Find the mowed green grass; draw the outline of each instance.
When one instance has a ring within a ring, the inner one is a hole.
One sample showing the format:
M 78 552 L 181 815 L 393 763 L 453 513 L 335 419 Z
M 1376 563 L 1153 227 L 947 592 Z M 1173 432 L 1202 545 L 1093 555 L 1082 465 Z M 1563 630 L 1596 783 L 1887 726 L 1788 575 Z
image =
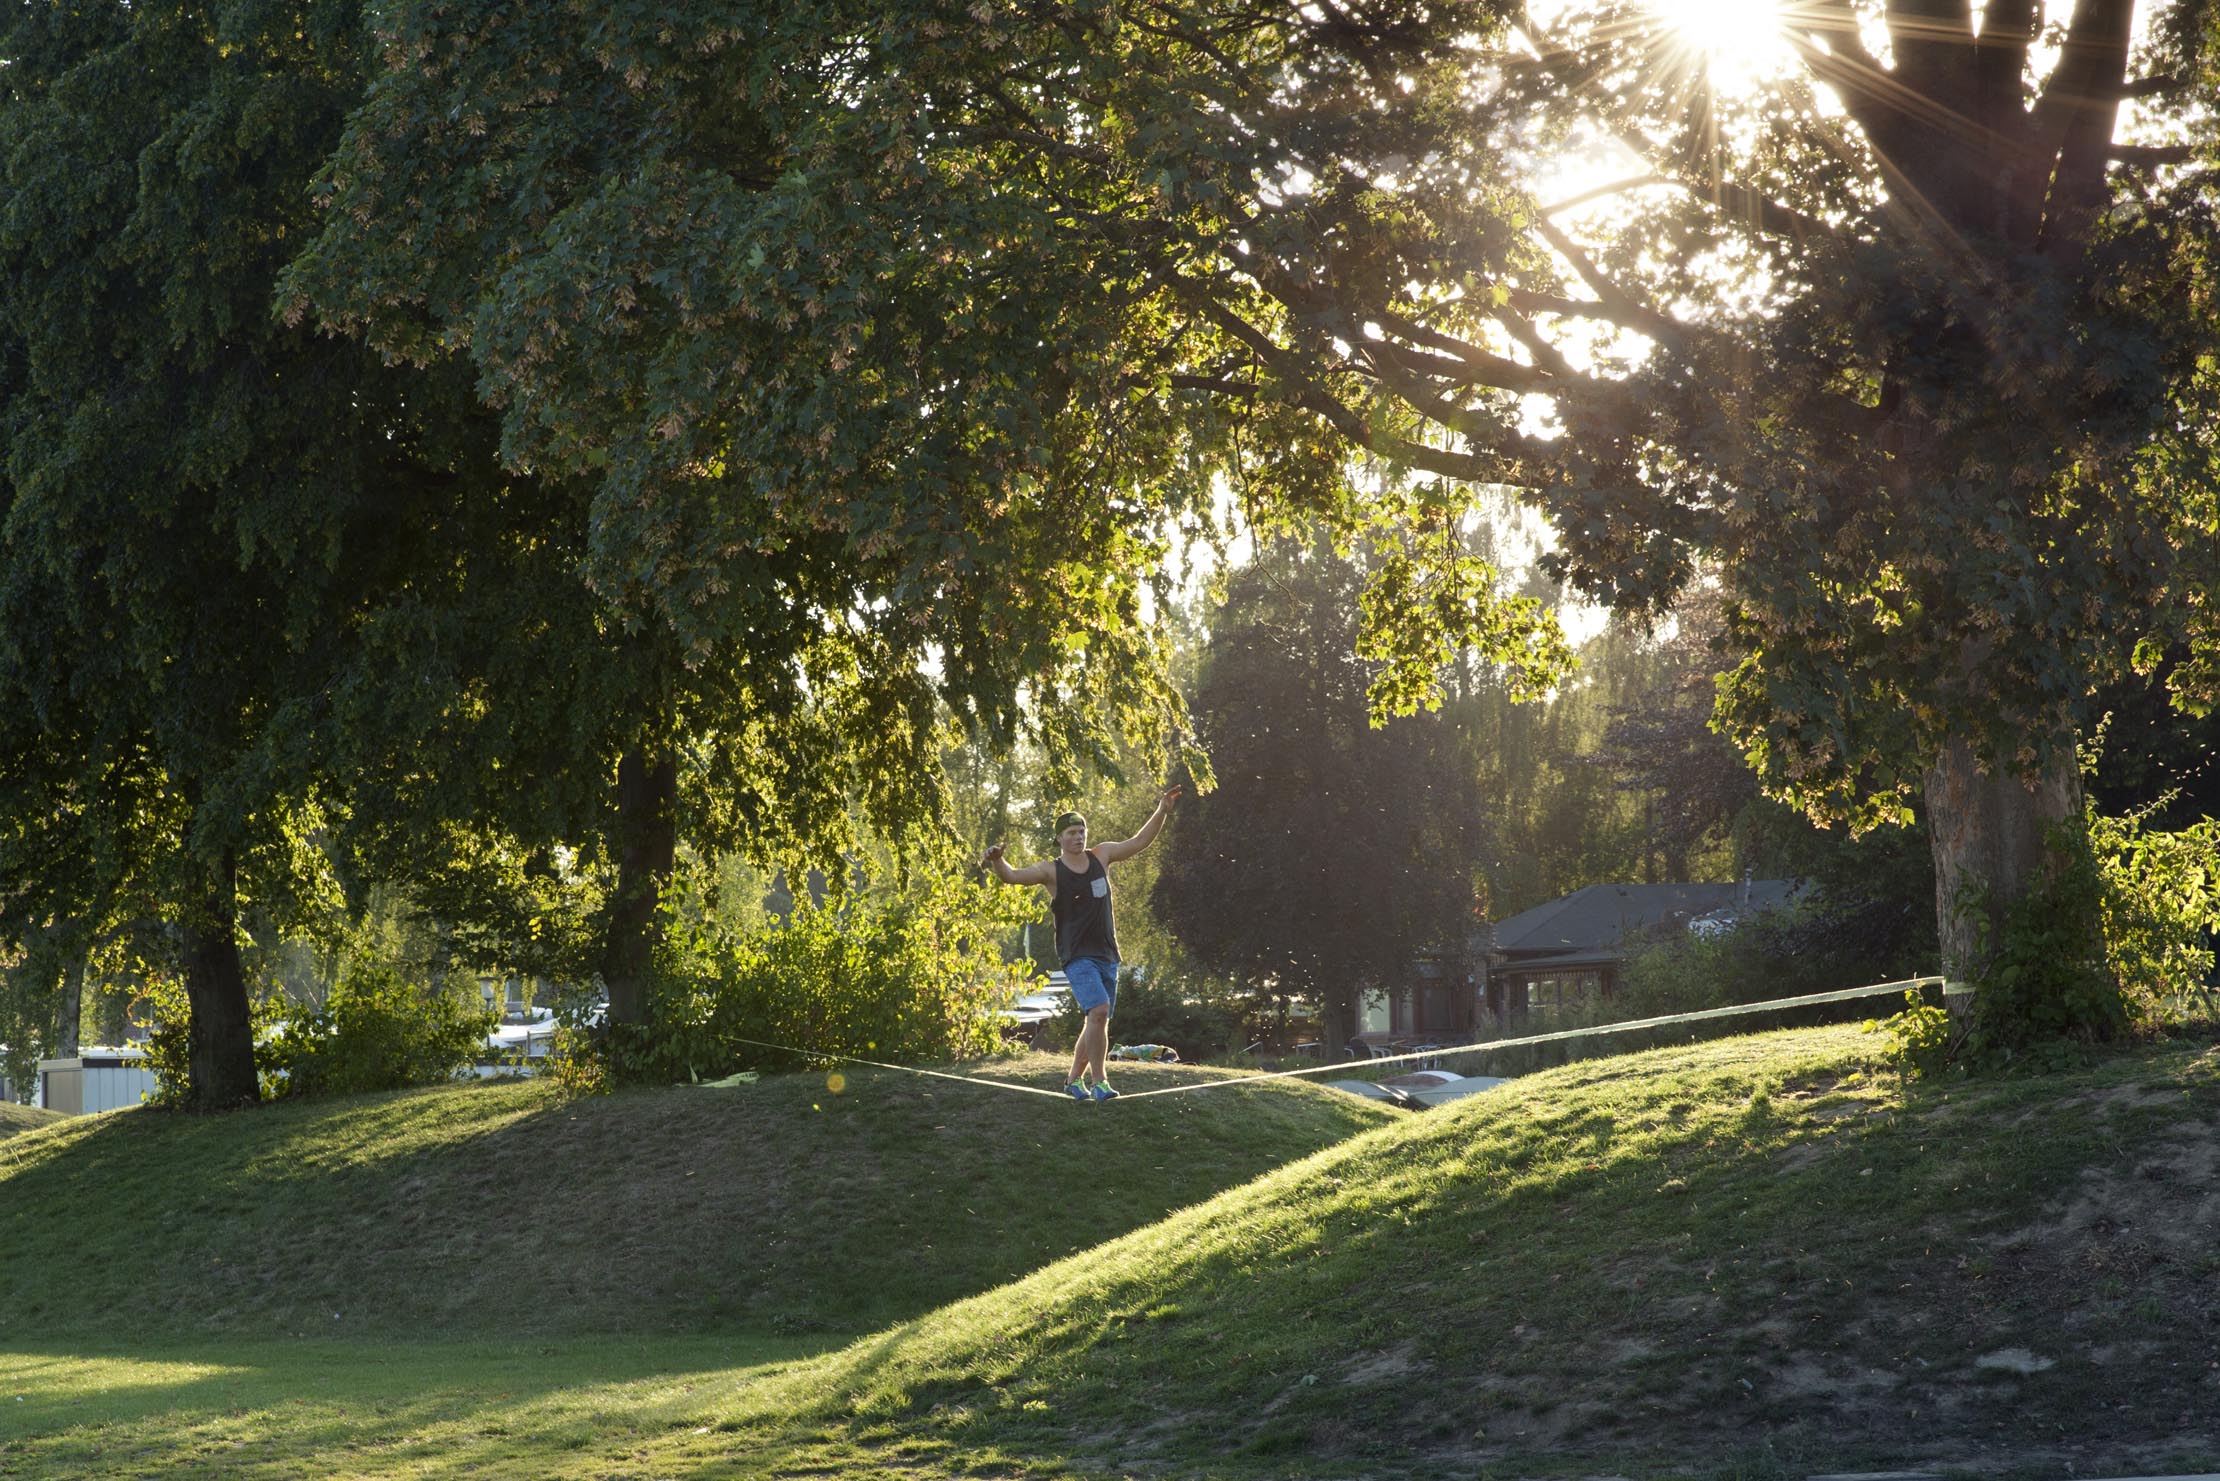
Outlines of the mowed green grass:
M 2197 1043 L 2133 1051 L 2067 1075 L 1936 1089 L 1907 1087 L 1880 1063 L 1874 1037 L 1834 1028 L 1757 1036 L 1566 1067 L 1441 1110 L 1385 1123 L 1027 1275 L 859 1337 L 679 1334 L 482 1349 L 404 1339 L 185 1342 L 154 1355 L 181 1379 L 146 1378 L 122 1354 L 81 1341 L 24 1350 L 0 1364 L 0 1474 L 731 1476 L 996 1476 L 1773 1475 L 1918 1466 L 2046 1475 L 2215 1469 L 2220 1364 L 2220 1053 Z M 1238 1126 L 1286 1090 L 1267 1085 L 1110 1106 L 1085 1129 L 1103 1146 L 1156 1146 L 1216 1115 Z M 839 1281 L 865 1285 L 902 1266 L 902 1241 L 886 1238 Z

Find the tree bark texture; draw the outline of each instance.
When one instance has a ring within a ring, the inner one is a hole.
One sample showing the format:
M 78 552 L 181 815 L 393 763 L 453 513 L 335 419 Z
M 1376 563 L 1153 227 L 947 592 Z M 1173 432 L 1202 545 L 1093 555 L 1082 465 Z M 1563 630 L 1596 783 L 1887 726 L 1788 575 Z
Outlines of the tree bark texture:
M 2071 746 L 2060 746 L 2045 769 L 2028 779 L 1998 768 L 1983 774 L 1968 743 L 1953 739 L 1926 773 L 1924 789 L 1936 883 L 1937 919 L 1944 972 L 1953 979 L 1977 978 L 2002 928 L 2004 910 L 2040 882 L 2051 858 L 2050 831 L 2057 825 L 2079 819 L 2083 800 L 2078 764 Z
M 183 925 L 185 982 L 190 1008 L 188 1105 L 201 1110 L 227 1109 L 255 1102 L 259 1095 L 253 1052 L 249 1001 L 236 939 L 236 861 L 228 850 L 210 872 L 202 905 Z
M 675 755 L 634 748 L 620 757 L 617 780 L 617 887 L 606 927 L 601 972 L 608 995 L 608 1020 L 613 1023 L 644 1024 L 647 1020 L 647 990 L 662 932 L 659 913 L 661 888 L 675 867 L 677 768 Z
M 82 993 L 87 964 L 87 953 L 73 944 L 68 953 L 61 978 L 60 994 L 56 1005 L 53 1044 L 53 1057 L 69 1058 L 78 1055 L 80 1040 L 79 1030 L 82 1012 Z

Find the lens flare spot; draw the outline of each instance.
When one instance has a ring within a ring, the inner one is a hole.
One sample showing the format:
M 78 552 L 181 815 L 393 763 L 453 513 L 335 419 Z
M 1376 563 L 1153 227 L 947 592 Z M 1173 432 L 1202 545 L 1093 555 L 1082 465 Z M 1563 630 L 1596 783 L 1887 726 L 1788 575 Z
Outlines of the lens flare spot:
M 836 1095 L 843 1093 L 847 1083 L 844 1075 L 837 1071 L 827 1074 L 826 1086 L 829 1093 Z

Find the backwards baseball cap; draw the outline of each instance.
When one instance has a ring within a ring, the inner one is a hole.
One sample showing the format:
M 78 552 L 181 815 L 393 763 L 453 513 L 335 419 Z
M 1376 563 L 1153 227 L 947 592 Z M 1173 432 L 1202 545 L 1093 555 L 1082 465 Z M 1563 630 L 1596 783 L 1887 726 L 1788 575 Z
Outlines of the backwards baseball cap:
M 1057 816 L 1051 832 L 1059 835 L 1068 828 L 1075 826 L 1086 827 L 1086 820 L 1083 815 L 1075 811 L 1066 811 Z

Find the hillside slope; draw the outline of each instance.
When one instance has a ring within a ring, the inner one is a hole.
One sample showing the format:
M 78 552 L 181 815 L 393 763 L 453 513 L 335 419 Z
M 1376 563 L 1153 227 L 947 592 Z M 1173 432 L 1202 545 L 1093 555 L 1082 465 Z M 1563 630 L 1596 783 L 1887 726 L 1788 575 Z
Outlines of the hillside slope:
M 15 1103 L 0 1101 L 0 1140 L 42 1127 L 63 1119 L 61 1113 Z
M 2220 1058 L 2210 1044 L 2150 1048 L 2045 1079 L 1908 1089 L 1880 1061 L 1875 1037 L 1845 1028 L 1755 1036 L 1563 1068 L 1354 1139 L 1039 1275 L 741 1389 L 715 1453 L 750 1456 L 751 1474 L 861 1473 L 893 1453 L 916 1475 L 953 1474 L 989 1455 L 1010 1474 L 1332 1475 L 1428 1472 L 1786 1474 L 1954 1464 L 2050 1472 L 2212 1471 L 2220 1460 Z
M 1097 1107 L 872 1069 L 839 1076 L 792 1075 L 726 1088 L 685 1087 L 564 1101 L 545 1082 L 512 1082 L 264 1108 L 208 1118 L 138 1110 L 74 1119 L 13 1139 L 0 1167 L 0 1306 L 31 1329 L 64 1334 L 83 1312 L 132 1308 L 137 1332 L 152 1337 L 384 1332 L 408 1336 L 717 1331 L 852 1336 L 1014 1279 L 1051 1260 L 1129 1231 L 1400 1114 L 1337 1092 L 1285 1082 Z M 1221 1073 L 1133 1065 L 1119 1075 L 1128 1090 Z M 1046 1085 L 1062 1078 L 1045 1055 L 992 1070 Z

